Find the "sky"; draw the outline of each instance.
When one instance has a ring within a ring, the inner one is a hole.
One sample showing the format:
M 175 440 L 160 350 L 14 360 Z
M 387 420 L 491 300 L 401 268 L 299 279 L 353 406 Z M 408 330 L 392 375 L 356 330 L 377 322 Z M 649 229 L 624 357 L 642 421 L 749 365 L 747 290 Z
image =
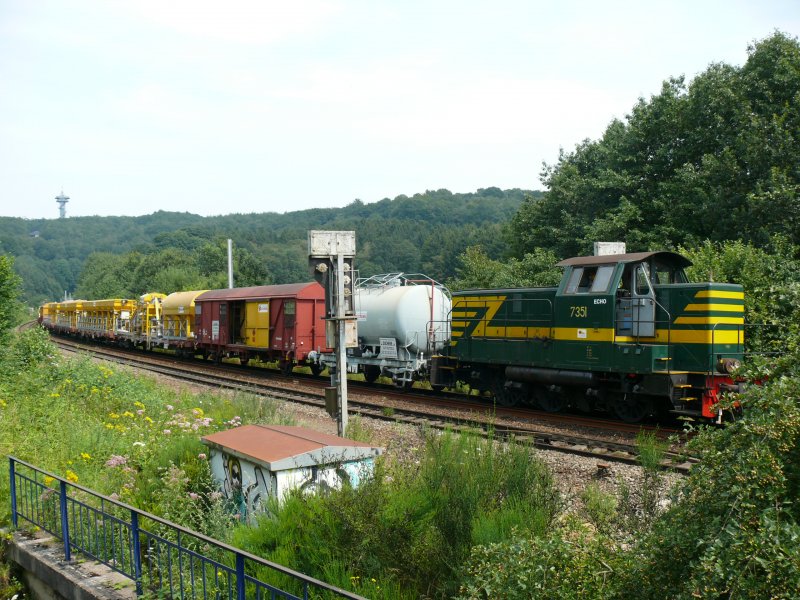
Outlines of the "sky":
M 800 36 L 800 3 L 796 0 L 549 1 L 529 0 L 227 0 L 0 0 L 0 217 L 58 218 L 58 193 L 68 195 L 67 216 L 149 214 L 161 210 L 209 215 L 274 212 L 344 206 L 358 199 L 366 203 L 443 188 L 464 193 L 487 187 L 541 189 L 542 163 L 553 164 L 584 139 L 599 139 L 612 119 L 624 119 L 639 98 L 651 98 L 669 77 L 684 76 L 689 80 L 717 61 L 740 66 L 747 60 L 747 46 L 777 30 Z

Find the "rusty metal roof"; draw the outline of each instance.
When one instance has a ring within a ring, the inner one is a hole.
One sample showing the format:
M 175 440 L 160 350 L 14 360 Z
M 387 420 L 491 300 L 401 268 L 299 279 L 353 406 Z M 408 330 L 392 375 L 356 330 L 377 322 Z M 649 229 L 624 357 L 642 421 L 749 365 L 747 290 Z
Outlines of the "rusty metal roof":
M 651 251 L 646 252 L 597 256 L 576 257 L 563 260 L 555 266 L 578 266 L 603 265 L 622 263 L 638 262 L 653 258 L 667 262 L 679 267 L 688 267 L 693 263 L 681 255 L 674 252 L 666 251 Z
M 294 297 L 303 298 L 324 298 L 324 291 L 321 285 L 316 282 L 299 283 L 224 289 L 207 291 L 196 298 L 194 302 L 201 302 L 213 300 L 253 300 L 273 298 L 290 298 Z
M 272 471 L 331 463 L 353 461 L 380 455 L 383 449 L 368 444 L 319 432 L 305 427 L 266 425 L 247 425 L 202 437 L 203 442 L 210 446 L 251 461 L 263 464 Z

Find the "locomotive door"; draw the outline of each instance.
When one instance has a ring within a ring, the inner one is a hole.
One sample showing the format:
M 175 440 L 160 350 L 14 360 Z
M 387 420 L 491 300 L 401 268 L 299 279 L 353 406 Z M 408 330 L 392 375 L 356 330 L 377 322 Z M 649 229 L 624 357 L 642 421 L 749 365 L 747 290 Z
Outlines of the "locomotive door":
M 655 293 L 652 287 L 647 263 L 641 263 L 636 266 L 633 274 L 631 303 L 632 313 L 632 336 L 637 337 L 655 337 Z

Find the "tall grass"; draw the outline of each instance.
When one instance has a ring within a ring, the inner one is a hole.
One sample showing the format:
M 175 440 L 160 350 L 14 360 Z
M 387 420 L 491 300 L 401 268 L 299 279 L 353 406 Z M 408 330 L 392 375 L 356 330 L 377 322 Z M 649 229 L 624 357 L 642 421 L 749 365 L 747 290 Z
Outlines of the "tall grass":
M 429 432 L 421 464 L 398 467 L 390 473 L 379 463 L 373 476 L 355 490 L 345 488 L 325 496 L 292 495 L 280 506 L 274 506 L 272 516 L 263 518 L 251 529 L 237 531 L 236 542 L 265 556 L 344 587 L 352 587 L 377 598 L 448 597 L 457 591 L 465 562 L 473 546 L 506 539 L 512 532 L 543 536 L 560 506 L 549 471 L 523 445 L 498 443 L 472 435 Z
M 153 378 L 140 376 L 85 357 L 66 359 L 59 356 L 43 331 L 34 329 L 19 336 L 0 355 L 0 454 L 4 459 L 11 454 L 72 481 L 159 515 L 178 520 L 181 524 L 228 534 L 230 527 L 220 527 L 216 500 L 201 436 L 244 422 L 292 422 L 281 416 L 276 402 L 246 394 L 220 396 L 208 393 L 194 394 L 161 386 Z M 180 470 L 185 487 L 171 492 L 185 505 L 179 509 L 163 492 L 173 467 Z M 0 524 L 9 521 L 8 469 L 0 471 Z
M 364 476 L 358 490 L 347 487 L 320 496 L 292 495 L 280 504 L 273 503 L 253 528 L 239 526 L 214 486 L 200 436 L 243 423 L 289 422 L 274 402 L 244 394 L 223 397 L 169 389 L 152 380 L 86 358 L 60 359 L 36 331 L 16 342 L 38 350 L 12 349 L 0 356 L 0 452 L 16 456 L 73 481 L 305 573 L 372 598 L 448 597 L 457 593 L 471 548 L 508 539 L 510 535 L 544 536 L 560 506 L 548 469 L 523 446 L 464 434 L 426 432 L 426 448 L 417 464 L 387 464 L 379 460 L 371 477 Z M 0 469 L 0 522 L 8 522 L 8 471 Z M 350 433 L 365 440 L 370 434 L 360 419 L 352 419 Z

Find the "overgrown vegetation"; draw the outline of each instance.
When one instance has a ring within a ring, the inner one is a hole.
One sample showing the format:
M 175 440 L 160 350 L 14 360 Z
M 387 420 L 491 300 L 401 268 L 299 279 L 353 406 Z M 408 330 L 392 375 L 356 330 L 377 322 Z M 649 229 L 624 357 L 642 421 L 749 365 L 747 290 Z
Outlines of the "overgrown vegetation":
M 429 433 L 418 463 L 390 468 L 379 461 L 375 474 L 356 489 L 346 488 L 320 496 L 292 495 L 249 528 L 241 528 L 212 483 L 199 435 L 241 422 L 276 421 L 275 404 L 251 397 L 220 398 L 170 391 L 142 378 L 87 360 L 58 360 L 43 331 L 34 329 L 14 338 L 0 363 L 0 449 L 82 484 L 221 539 L 231 539 L 246 550 L 373 598 L 631 598 L 792 598 L 800 582 L 800 529 L 796 499 L 800 491 L 800 357 L 796 352 L 749 375 L 764 382 L 739 397 L 744 416 L 726 428 L 701 430 L 689 447 L 703 459 L 684 482 L 671 492 L 669 505 L 658 503 L 665 480 L 657 467 L 663 449 L 655 437 L 642 435 L 639 444 L 645 477 L 634 487 L 619 481 L 616 496 L 591 483 L 581 494 L 581 511 L 565 513 L 549 472 L 524 446 L 502 444 L 468 435 Z M 8 479 L 5 470 L 0 477 L 1 522 L 8 523 Z M 356 418 L 351 432 L 368 440 L 369 428 Z M 13 590 L 18 583 L 6 571 L 0 571 L 0 583 Z
M 545 536 L 560 508 L 549 470 L 523 446 L 512 444 L 505 446 L 473 436 L 430 432 L 418 465 L 403 465 L 388 471 L 380 467 L 374 476 L 356 490 L 347 489 L 324 496 L 294 495 L 251 529 L 237 531 L 237 543 L 269 558 L 345 587 L 355 586 L 360 593 L 377 598 L 449 597 L 458 590 L 465 560 L 474 546 L 506 540 L 513 534 Z

